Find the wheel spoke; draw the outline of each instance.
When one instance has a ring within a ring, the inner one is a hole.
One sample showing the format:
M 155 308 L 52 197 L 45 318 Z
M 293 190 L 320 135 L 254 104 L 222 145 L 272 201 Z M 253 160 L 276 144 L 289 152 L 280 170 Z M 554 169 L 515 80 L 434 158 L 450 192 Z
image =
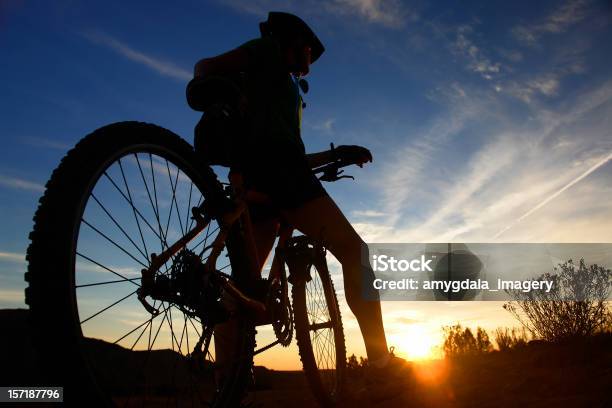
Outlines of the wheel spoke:
M 131 207 L 138 215 L 149 228 L 159 239 L 162 244 L 162 251 L 164 248 L 164 244 L 167 249 L 168 246 L 166 240 L 160 235 L 160 231 L 156 231 L 142 214 L 134 205 L 133 203 L 117 185 L 115 181 L 105 172 L 103 174 L 119 192 L 128 203 Z
M 94 200 L 102 209 L 111 220 L 138 251 L 144 258 L 144 259 L 148 261 L 148 257 L 146 253 L 142 251 L 140 247 L 134 242 L 126 231 L 121 226 L 110 213 L 102 203 L 98 199 L 92 192 L 91 196 Z M 135 211 L 134 214 L 136 216 Z M 144 238 L 143 241 L 144 244 Z
M 161 225 L 158 197 L 157 194 L 157 188 L 154 168 L 152 160 L 152 156 L 149 152 L 149 158 L 151 174 L 153 182 L 153 188 L 155 203 L 156 214 L 159 231 L 160 235 L 163 235 L 164 237 L 162 244 L 162 251 L 168 247 Z
M 133 255 L 106 235 L 83 218 L 82 217 L 82 222 L 84 223 L 104 238 L 109 242 L 119 249 L 135 261 L 145 268 L 148 268 L 148 266 L 139 260 Z
M 136 215 L 136 213 L 132 207 L 134 217 L 136 222 L 143 245 L 148 259 L 148 255 L 149 253 L 146 244 L 138 218 Z M 133 153 L 135 158 L 141 175 L 143 174 L 139 159 L 137 153 Z M 146 186 L 146 181 L 145 180 L 145 184 Z M 148 185 L 147 187 L 148 190 Z
M 218 226 L 212 231 L 209 232 L 210 227 L 211 223 L 210 222 L 207 228 L 207 231 L 204 238 L 199 241 L 192 249 L 194 252 L 200 245 L 204 244 L 204 247 L 206 247 L 206 243 L 208 238 L 213 234 L 221 228 Z
M 157 315 L 152 315 L 152 317 L 139 325 L 135 328 L 131 330 L 113 342 L 113 344 L 117 344 L 118 343 L 122 340 L 130 335 L 143 326 L 146 325 L 150 324 L 159 314 L 155 314 Z M 138 338 L 138 341 L 142 335 L 147 330 L 148 326 L 147 325 Z
M 80 322 L 81 325 L 97 316 L 113 307 L 135 294 L 136 294 L 137 290 L 134 290 L 134 291 L 113 303 L 99 311 L 85 319 L 81 321 Z
M 168 170 L 169 179 L 172 190 L 172 204 L 173 202 L 176 208 L 177 218 L 178 219 L 180 228 L 183 235 L 187 232 L 186 231 L 183 227 L 181 216 L 180 208 L 179 207 L 176 198 L 176 188 L 177 188 L 180 169 L 177 167 L 176 177 L 173 185 L 172 178 L 170 177 L 170 173 L 169 164 L 167 160 L 166 161 L 166 166 Z
M 133 205 L 133 199 L 127 181 L 121 160 L 122 159 L 118 159 L 119 168 L 120 168 L 125 187 L 128 195 L 129 200 Z M 137 224 L 142 239 L 143 245 L 144 243 L 144 238 L 140 229 L 140 225 L 136 216 L 135 209 L 135 208 L 132 204 L 132 208 Z M 148 257 L 147 253 L 143 254 L 148 263 L 150 263 Z M 146 250 L 146 243 L 145 245 L 145 252 Z
M 140 284 L 136 283 L 133 279 L 129 279 L 123 275 L 102 264 L 83 254 L 77 251 L 76 255 L 81 257 L 96 265 L 101 268 L 102 268 L 107 271 L 110 272 L 126 281 L 130 282 L 135 285 L 139 287 L 140 287 Z
M 132 278 L 130 279 L 122 279 L 110 281 L 92 283 L 88 284 L 76 285 L 75 288 L 80 288 L 96 286 L 117 283 L 139 281 L 142 279 L 140 278 Z

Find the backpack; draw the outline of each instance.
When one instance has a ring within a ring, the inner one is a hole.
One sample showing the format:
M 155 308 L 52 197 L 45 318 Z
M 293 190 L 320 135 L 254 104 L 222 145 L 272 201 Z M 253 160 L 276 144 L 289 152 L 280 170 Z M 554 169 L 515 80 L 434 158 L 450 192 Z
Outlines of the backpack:
M 207 165 L 219 165 L 232 168 L 238 158 L 239 150 L 247 128 L 242 108 L 245 98 L 245 79 L 243 73 L 235 76 L 213 76 L 205 78 L 194 78 L 187 86 L 187 102 L 192 109 L 203 112 L 202 117 L 195 128 L 194 137 L 194 147 L 197 155 L 202 158 Z

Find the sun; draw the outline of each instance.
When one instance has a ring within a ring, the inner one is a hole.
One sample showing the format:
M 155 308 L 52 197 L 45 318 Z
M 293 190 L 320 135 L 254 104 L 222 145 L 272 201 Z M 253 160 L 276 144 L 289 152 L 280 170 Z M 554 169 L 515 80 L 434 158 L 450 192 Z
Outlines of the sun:
M 418 324 L 412 324 L 410 325 L 403 325 L 400 330 L 390 335 L 388 340 L 389 344 L 395 347 L 397 355 L 408 360 L 428 360 L 440 357 L 438 347 L 440 340 L 438 336 L 430 331 L 425 326 Z

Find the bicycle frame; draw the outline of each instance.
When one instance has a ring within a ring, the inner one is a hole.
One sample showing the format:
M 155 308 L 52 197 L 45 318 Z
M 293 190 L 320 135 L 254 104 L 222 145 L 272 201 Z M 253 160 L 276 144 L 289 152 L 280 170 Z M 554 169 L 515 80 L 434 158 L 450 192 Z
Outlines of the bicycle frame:
M 254 312 L 259 316 L 259 320 L 265 320 L 267 309 L 264 303 L 247 295 L 223 274 L 216 269 L 216 262 L 226 244 L 232 227 L 238 222 L 242 230 L 241 236 L 244 246 L 246 264 L 236 271 L 239 277 L 259 278 L 263 265 L 258 258 L 257 250 L 247 203 L 270 203 L 269 198 L 261 193 L 244 189 L 242 177 L 239 173 L 230 174 L 230 182 L 234 195 L 234 208 L 223 213 L 218 220 L 220 227 L 218 235 L 210 246 L 211 252 L 204 264 L 204 273 L 212 273 L 218 280 L 223 289 L 233 296 L 241 305 Z M 153 287 L 153 280 L 156 272 L 177 253 L 202 232 L 206 229 L 212 220 L 210 214 L 202 215 L 201 207 L 194 207 L 192 211 L 192 215 L 196 222 L 195 226 L 177 241 L 160 254 L 151 254 L 151 263 L 149 267 L 141 270 L 142 280 L 142 285 L 138 292 L 138 299 L 148 312 L 155 315 L 160 312 L 149 304 L 145 298 L 150 293 L 149 288 Z M 269 275 L 269 281 L 277 281 L 280 277 L 284 261 L 275 253 Z M 279 241 L 276 248 L 281 249 L 285 247 L 287 239 L 291 237 L 294 228 L 284 227 L 279 231 Z
M 218 235 L 210 246 L 211 252 L 204 266 L 206 272 L 214 275 L 224 290 L 231 294 L 240 304 L 258 314 L 261 319 L 265 316 L 267 309 L 263 303 L 248 296 L 223 274 L 216 269 L 216 262 L 226 244 L 229 237 L 231 228 L 238 222 L 242 233 L 246 263 L 239 268 L 237 277 L 260 278 L 263 265 L 258 258 L 248 207 L 249 203 L 271 204 L 270 198 L 262 193 L 245 189 L 241 173 L 229 172 L 230 185 L 233 191 L 233 208 L 222 212 L 218 219 L 220 230 Z M 160 254 L 151 254 L 151 265 L 147 268 L 141 270 L 142 280 L 142 286 L 138 290 L 138 298 L 145 309 L 153 315 L 157 315 L 159 311 L 149 304 L 145 299 L 154 283 L 155 272 L 204 230 L 213 219 L 208 213 L 203 216 L 201 207 L 192 208 L 192 214 L 197 224 L 181 238 Z M 336 181 L 343 178 L 354 178 L 343 174 L 342 168 L 350 164 L 338 160 L 312 170 L 315 174 L 322 173 L 321 180 L 328 181 Z M 273 282 L 280 277 L 284 262 L 275 251 L 269 277 L 269 281 Z M 286 242 L 292 235 L 293 227 L 282 227 L 279 233 L 279 241 L 276 248 L 281 250 L 285 248 Z M 332 151 L 335 146 L 331 145 Z

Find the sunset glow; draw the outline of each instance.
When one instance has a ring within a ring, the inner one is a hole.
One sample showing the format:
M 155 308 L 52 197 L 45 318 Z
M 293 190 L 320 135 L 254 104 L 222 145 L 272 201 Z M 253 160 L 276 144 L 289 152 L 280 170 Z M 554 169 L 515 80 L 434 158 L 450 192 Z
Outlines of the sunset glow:
M 440 349 L 440 337 L 439 330 L 433 330 L 421 324 L 412 324 L 410 325 L 404 325 L 398 328 L 394 334 L 390 335 L 388 341 L 389 345 L 395 347 L 395 353 L 400 357 L 409 360 L 427 360 L 441 358 L 442 356 Z

